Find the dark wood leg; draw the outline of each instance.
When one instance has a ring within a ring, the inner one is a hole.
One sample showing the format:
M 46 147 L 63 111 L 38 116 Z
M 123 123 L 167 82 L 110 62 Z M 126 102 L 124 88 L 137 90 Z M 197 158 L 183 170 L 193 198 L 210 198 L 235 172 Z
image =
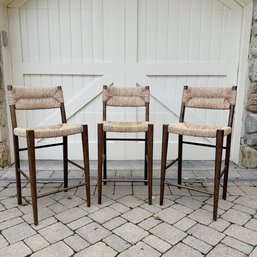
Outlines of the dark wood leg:
M 37 195 L 36 176 L 36 172 L 35 153 L 35 144 L 34 139 L 35 141 L 34 135 L 34 131 L 32 130 L 27 130 L 26 134 L 27 138 L 28 158 L 29 166 L 30 180 L 31 188 L 32 204 L 34 221 L 34 225 L 38 225 L 38 216 L 37 199 Z
M 88 134 L 88 129 L 87 125 L 83 125 L 82 140 L 83 155 L 84 167 L 84 171 L 86 187 L 87 207 L 88 206 L 89 208 L 91 204 L 90 195 L 90 176 L 89 159 L 89 151 Z
M 221 169 L 222 155 L 223 139 L 224 135 L 224 131 L 222 130 L 217 130 L 216 137 L 216 144 L 215 163 L 215 169 L 214 188 L 214 193 L 213 220 L 216 221 L 217 219 L 218 204 L 219 196 L 220 178 Z
M 227 136 L 226 147 L 225 165 L 224 175 L 223 186 L 223 196 L 222 196 L 225 201 L 227 197 L 227 187 L 228 181 L 229 167 L 230 157 L 231 141 L 231 134 Z
M 163 125 L 162 140 L 162 148 L 161 165 L 161 172 L 160 189 L 160 205 L 163 205 L 164 193 L 165 180 L 166 170 L 167 155 L 168 143 L 168 139 L 169 135 L 168 130 L 168 125 Z
M 147 180 L 147 175 L 148 175 L 147 173 L 148 171 L 147 172 L 148 168 L 147 158 L 148 154 L 148 145 L 147 147 L 148 143 L 148 137 L 146 132 L 145 134 L 145 149 L 144 164 L 144 179 Z M 147 185 L 147 182 L 146 182 L 143 184 Z
M 178 144 L 178 184 L 181 185 L 182 181 L 182 164 L 183 148 L 183 135 L 179 135 Z M 177 188 L 181 189 L 181 187 L 179 187 Z
M 152 179 L 153 173 L 152 169 L 153 163 L 153 124 L 149 124 L 148 127 L 148 133 L 147 137 L 148 139 L 147 143 L 148 153 L 148 201 L 149 205 L 152 205 Z
M 103 157 L 104 155 L 103 159 L 104 157 L 103 162 L 103 173 L 104 173 L 103 175 L 104 179 L 107 179 L 107 147 L 106 136 L 106 132 L 103 132 Z M 108 184 L 107 183 L 105 180 L 104 185 Z
M 103 128 L 103 124 L 98 124 L 98 204 L 101 204 L 102 200 L 102 175 L 103 157 L 103 139 L 104 135 Z
M 17 136 L 13 136 L 14 149 L 15 161 L 15 166 L 16 184 L 17 198 L 17 202 L 19 205 L 22 204 L 22 200 L 21 183 L 21 176 L 19 171 L 20 167 L 19 147 L 18 137 Z
M 68 146 L 67 142 L 68 140 L 66 135 L 64 138 L 63 136 L 63 166 L 64 182 L 64 188 L 67 188 L 68 186 Z M 67 191 L 68 190 L 64 191 L 67 192 Z

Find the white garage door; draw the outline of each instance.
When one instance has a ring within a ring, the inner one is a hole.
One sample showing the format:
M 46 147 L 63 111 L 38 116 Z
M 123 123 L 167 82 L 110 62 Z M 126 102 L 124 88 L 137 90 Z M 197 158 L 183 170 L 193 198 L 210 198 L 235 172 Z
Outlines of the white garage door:
M 207 86 L 231 86 L 237 84 L 237 72 L 239 60 L 242 16 L 242 7 L 233 0 L 60 0 L 31 0 L 21 6 L 8 8 L 9 31 L 14 85 L 39 87 L 55 85 L 63 85 L 69 123 L 88 123 L 90 135 L 90 159 L 97 159 L 96 126 L 102 119 L 101 89 L 103 85 L 112 83 L 123 86 L 149 85 L 151 93 L 150 118 L 155 125 L 154 140 L 154 159 L 160 159 L 162 123 L 177 122 L 179 113 L 181 94 L 184 85 Z M 109 146 L 109 159 L 143 159 L 142 143 L 116 142 Z M 56 122 L 59 113 L 37 112 L 20 116 L 20 124 L 26 126 L 43 125 Z M 224 123 L 225 115 L 219 115 L 215 112 L 205 112 L 199 111 L 190 118 L 195 122 L 214 123 Z M 112 112 L 110 117 L 114 119 L 142 119 L 142 110 L 133 111 L 129 109 L 125 111 Z M 187 147 L 185 154 L 187 159 L 214 159 L 213 152 L 199 149 L 193 151 Z M 81 159 L 80 136 L 75 136 L 70 139 L 70 153 L 73 159 Z M 61 158 L 61 150 L 38 151 L 39 158 L 56 158 Z M 175 153 L 177 138 L 171 137 L 171 147 Z M 39 144 L 46 143 L 44 139 Z

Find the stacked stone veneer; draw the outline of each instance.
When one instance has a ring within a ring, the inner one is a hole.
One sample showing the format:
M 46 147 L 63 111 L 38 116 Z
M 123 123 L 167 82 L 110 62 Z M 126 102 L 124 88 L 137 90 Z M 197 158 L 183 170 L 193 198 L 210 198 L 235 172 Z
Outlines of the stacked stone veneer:
M 253 19 L 252 32 L 250 45 L 249 58 L 249 86 L 248 93 L 246 101 L 245 110 L 246 108 L 245 114 L 245 118 L 244 123 L 245 133 L 242 139 L 241 150 L 241 162 L 243 166 L 250 168 L 257 168 L 257 0 L 254 0 Z
M 0 168 L 2 168 L 10 164 L 10 154 L 8 144 L 8 133 L 6 109 L 5 95 L 5 91 L 3 85 L 3 72 L 1 48 L 1 43 L 0 45 Z

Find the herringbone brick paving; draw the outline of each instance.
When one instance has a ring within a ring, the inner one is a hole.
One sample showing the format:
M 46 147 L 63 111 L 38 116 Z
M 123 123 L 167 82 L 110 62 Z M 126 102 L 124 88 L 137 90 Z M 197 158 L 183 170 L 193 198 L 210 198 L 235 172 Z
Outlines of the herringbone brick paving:
M 96 162 L 91 163 L 91 183 L 92 205 L 89 209 L 85 203 L 85 191 L 83 187 L 51 196 L 39 199 L 39 226 L 33 226 L 32 209 L 29 203 L 30 199 L 30 186 L 23 180 L 23 205 L 18 207 L 15 196 L 16 192 L 13 167 L 0 171 L 0 257 L 45 256 L 65 257 L 70 256 L 102 256 L 106 257 L 117 256 L 129 256 L 133 257 L 142 256 L 150 257 L 161 256 L 209 256 L 248 256 L 253 257 L 257 255 L 257 170 L 244 170 L 232 163 L 228 191 L 229 195 L 226 201 L 219 199 L 219 216 L 216 222 L 212 222 L 212 197 L 201 193 L 165 186 L 165 201 L 163 206 L 159 206 L 159 162 L 154 162 L 153 206 L 148 206 L 147 201 L 147 186 L 137 183 L 110 183 L 103 187 L 103 205 L 97 205 L 96 170 Z M 212 192 L 212 162 L 193 162 L 184 162 L 184 175 L 186 183 Z M 61 186 L 61 161 L 39 161 L 38 166 L 38 191 L 43 192 Z M 113 176 L 124 176 L 130 174 L 134 176 L 142 176 L 142 161 L 110 162 L 109 167 Z M 71 182 L 82 178 L 81 172 L 74 170 L 70 170 Z M 168 177 L 175 180 L 175 173 L 171 171 Z

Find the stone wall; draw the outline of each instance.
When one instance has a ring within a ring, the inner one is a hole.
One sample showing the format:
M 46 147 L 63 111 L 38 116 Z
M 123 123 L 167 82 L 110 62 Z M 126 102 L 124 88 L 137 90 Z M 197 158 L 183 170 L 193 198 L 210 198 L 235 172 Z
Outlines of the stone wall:
M 244 135 L 241 142 L 241 164 L 248 168 L 257 168 L 257 0 L 254 0 L 252 31 L 250 46 L 249 55 L 249 82 L 248 80 L 249 86 L 248 93 L 246 101 L 245 109 L 244 130 Z
M 3 84 L 3 72 L 2 53 L 2 45 L 0 40 L 0 168 L 10 165 L 10 155 L 8 143 L 8 133 L 6 109 L 5 92 Z

